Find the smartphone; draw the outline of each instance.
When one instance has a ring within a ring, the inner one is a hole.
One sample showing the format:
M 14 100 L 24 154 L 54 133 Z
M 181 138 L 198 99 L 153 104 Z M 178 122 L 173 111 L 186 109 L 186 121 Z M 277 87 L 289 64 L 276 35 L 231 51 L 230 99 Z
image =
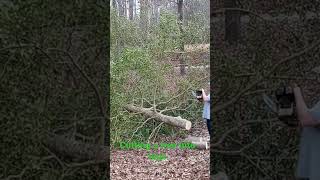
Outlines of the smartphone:
M 192 91 L 192 95 L 199 100 L 202 100 L 202 98 L 197 98 L 197 96 L 202 96 L 202 91 L 196 90 L 198 91 Z
M 202 96 L 202 91 L 200 90 L 201 91 L 197 90 L 196 93 L 197 96 Z

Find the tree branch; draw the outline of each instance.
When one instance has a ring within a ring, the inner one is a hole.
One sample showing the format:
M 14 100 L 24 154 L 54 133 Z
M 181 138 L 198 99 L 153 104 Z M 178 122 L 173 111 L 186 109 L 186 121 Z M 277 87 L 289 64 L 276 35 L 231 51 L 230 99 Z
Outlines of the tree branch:
M 278 67 L 280 65 L 295 59 L 296 58 L 301 56 L 318 46 L 320 43 L 320 39 L 310 46 L 303 49 L 298 52 L 291 55 L 279 61 L 271 67 L 271 69 L 265 75 L 261 73 L 261 78 L 259 78 L 250 84 L 244 89 L 241 91 L 234 97 L 230 100 L 220 105 L 216 105 L 216 108 L 213 109 L 213 112 L 217 112 L 221 111 L 226 108 L 233 104 L 241 98 L 243 94 L 244 94 L 248 91 L 254 87 L 259 83 L 266 77 L 271 75 Z

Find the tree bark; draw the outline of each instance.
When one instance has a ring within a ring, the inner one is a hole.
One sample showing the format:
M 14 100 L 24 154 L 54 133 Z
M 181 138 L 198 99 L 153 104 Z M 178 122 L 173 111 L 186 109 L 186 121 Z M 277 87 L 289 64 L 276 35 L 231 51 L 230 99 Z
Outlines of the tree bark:
M 178 18 L 180 34 L 180 45 L 179 49 L 182 53 L 184 51 L 184 47 L 183 34 L 183 0 L 178 0 L 178 14 L 179 14 Z M 180 73 L 181 75 L 185 75 L 186 74 L 185 71 L 185 62 L 184 55 L 182 54 L 180 54 Z
M 134 0 L 129 0 L 129 19 L 132 20 L 133 20 L 133 8 Z
M 127 105 L 126 107 L 125 105 L 125 109 L 131 112 L 137 113 L 141 113 L 147 117 L 151 118 L 151 117 L 157 120 L 161 121 L 170 125 L 182 128 L 188 130 L 190 130 L 191 126 L 192 125 L 190 121 L 187 120 L 180 117 L 181 116 L 176 117 L 168 116 L 151 110 L 146 108 L 138 107 L 131 105 Z
M 185 69 L 185 73 L 187 74 L 193 71 L 197 71 L 197 72 L 201 71 L 205 71 L 209 69 L 211 67 L 208 65 L 204 66 L 186 66 Z M 180 71 L 181 67 L 179 66 L 175 66 L 173 70 L 175 74 L 179 74 L 181 70 Z
M 158 24 L 159 20 L 159 3 L 158 5 L 157 1 L 154 1 L 153 6 L 153 22 L 154 24 Z
M 196 137 L 188 135 L 188 136 L 185 140 L 185 141 L 190 142 L 201 142 L 205 140 L 201 137 Z
M 194 141 L 190 142 L 196 146 L 196 149 L 203 150 L 209 149 L 209 147 L 208 142 L 206 142 L 200 141 L 202 142 Z
M 148 18 L 148 13 L 149 9 L 148 4 L 149 6 L 148 0 L 140 0 L 140 27 L 142 31 L 143 32 L 148 33 L 148 25 L 149 27 Z M 144 38 L 148 36 L 148 35 L 147 33 L 145 37 L 142 38 Z
M 123 0 L 117 0 L 119 5 L 119 16 L 125 16 L 125 1 Z
M 134 0 L 134 16 L 137 17 L 137 0 Z
M 112 0 L 112 6 L 116 11 L 117 13 L 119 11 L 117 5 L 117 1 L 116 0 Z
M 127 1 L 129 0 L 122 0 L 123 2 L 124 11 L 124 15 L 128 20 L 128 6 L 127 3 L 128 5 Z

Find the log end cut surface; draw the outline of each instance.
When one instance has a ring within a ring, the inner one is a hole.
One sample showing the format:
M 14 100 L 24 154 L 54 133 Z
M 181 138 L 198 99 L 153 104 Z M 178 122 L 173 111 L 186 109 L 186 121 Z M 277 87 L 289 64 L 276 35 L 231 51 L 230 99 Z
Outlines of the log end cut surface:
M 185 126 L 186 130 L 190 130 L 192 125 L 193 124 L 189 121 L 186 122 L 186 128 Z

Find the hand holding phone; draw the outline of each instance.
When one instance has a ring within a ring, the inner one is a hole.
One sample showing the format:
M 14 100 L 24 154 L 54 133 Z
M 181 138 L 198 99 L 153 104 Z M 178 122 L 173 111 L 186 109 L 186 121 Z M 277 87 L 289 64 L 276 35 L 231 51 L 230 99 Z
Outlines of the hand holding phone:
M 202 95 L 202 91 L 196 90 L 198 91 L 193 92 L 195 91 L 192 92 L 193 96 L 197 98 L 197 100 L 201 101 L 203 99 Z

